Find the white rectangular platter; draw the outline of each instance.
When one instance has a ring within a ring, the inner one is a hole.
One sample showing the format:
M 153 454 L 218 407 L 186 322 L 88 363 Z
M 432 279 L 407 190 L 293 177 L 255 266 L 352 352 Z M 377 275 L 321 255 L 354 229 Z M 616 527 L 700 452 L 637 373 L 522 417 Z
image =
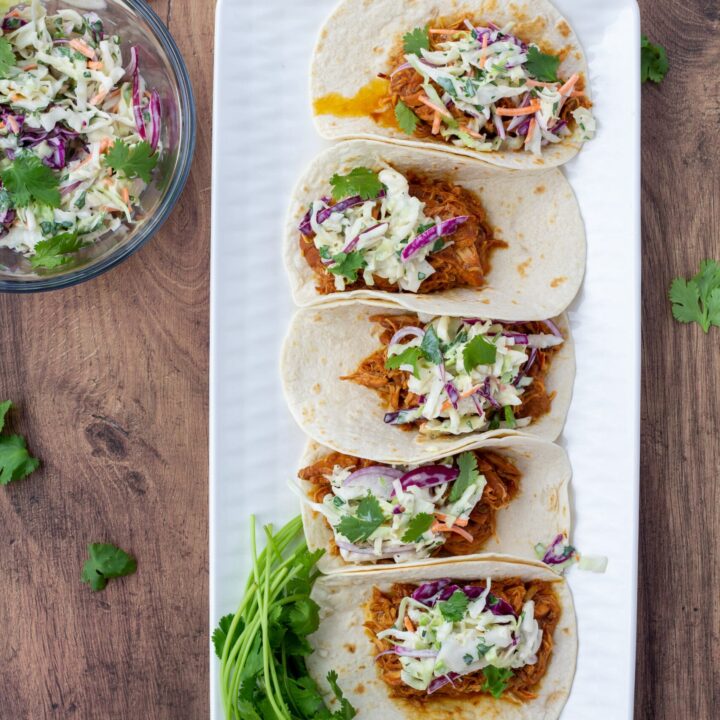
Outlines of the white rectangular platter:
M 248 516 L 279 526 L 298 512 L 298 501 L 288 488 L 303 442 L 282 397 L 278 366 L 280 346 L 293 309 L 281 259 L 281 233 L 292 186 L 301 169 L 325 143 L 314 133 L 309 102 L 308 62 L 320 25 L 334 5 L 334 0 L 220 0 L 217 5 L 213 129 L 210 394 L 210 627 L 225 613 L 236 610 L 249 566 Z M 608 555 L 610 567 L 604 576 L 572 570 L 569 578 L 577 608 L 580 648 L 577 673 L 564 720 L 621 720 L 633 718 L 636 622 L 640 367 L 640 130 L 639 12 L 635 0 L 556 0 L 577 32 L 587 52 L 599 134 L 565 170 L 578 198 L 587 227 L 588 259 L 585 283 L 569 314 L 577 349 L 578 370 L 572 405 L 561 443 L 568 449 L 573 467 L 574 542 L 584 553 Z M 218 663 L 211 652 L 211 718 L 222 719 L 217 683 Z

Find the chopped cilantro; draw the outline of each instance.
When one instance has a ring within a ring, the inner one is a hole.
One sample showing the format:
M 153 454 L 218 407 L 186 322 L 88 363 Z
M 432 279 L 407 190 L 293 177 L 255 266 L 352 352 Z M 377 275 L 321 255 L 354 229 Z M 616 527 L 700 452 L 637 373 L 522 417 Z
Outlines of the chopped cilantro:
M 358 251 L 354 251 L 349 253 L 339 253 L 333 256 L 334 265 L 328 268 L 329 272 L 346 277 L 352 283 L 357 281 L 358 271 L 365 267 L 366 264 L 362 253 Z
M 414 543 L 418 541 L 424 533 L 428 531 L 432 525 L 435 519 L 433 515 L 429 513 L 418 513 L 410 522 L 406 531 L 402 537 L 402 543 Z
M 374 496 L 369 494 L 359 502 L 356 516 L 345 515 L 336 527 L 337 530 L 352 543 L 365 542 L 372 534 L 383 522 L 385 518 L 378 501 Z
M 460 590 L 456 590 L 448 600 L 439 602 L 438 607 L 444 619 L 449 622 L 459 622 L 463 619 L 469 603 L 468 597 Z
M 25 154 L 17 156 L 10 166 L 0 171 L 0 177 L 4 186 L 10 194 L 12 201 L 16 207 L 26 207 L 33 201 L 55 208 L 60 206 L 61 199 L 59 189 L 59 180 L 53 171 L 48 167 L 35 155 Z
M 436 252 L 441 251 L 445 244 L 445 242 L 443 238 L 438 238 L 433 245 L 432 248 L 431 252 Z
M 387 357 L 385 364 L 386 369 L 400 369 L 400 367 L 409 365 L 413 367 L 413 375 L 419 379 L 419 370 L 417 364 L 420 359 L 423 355 L 421 348 L 413 346 L 406 349 L 401 353 Z
M 428 27 L 418 27 L 403 36 L 403 46 L 405 54 L 411 54 L 420 55 L 420 50 L 429 50 L 430 46 Z
M 127 179 L 139 178 L 148 183 L 151 179 L 151 173 L 157 163 L 158 157 L 147 141 L 142 141 L 131 147 L 118 138 L 108 151 L 104 159 L 104 164 L 118 173 L 122 173 Z
M 508 682 L 513 675 L 513 671 L 508 668 L 498 668 L 491 665 L 484 668 L 483 672 L 485 676 L 485 681 L 482 690 L 488 692 L 495 698 L 500 698 L 507 687 Z
M 495 345 L 485 340 L 483 336 L 478 335 L 471 340 L 465 347 L 463 351 L 463 357 L 465 370 L 469 373 L 479 365 L 490 365 L 494 363 L 496 359 L 497 349 Z
M 100 543 L 90 543 L 88 547 L 89 558 L 84 565 L 82 573 L 82 580 L 88 584 L 93 591 L 99 591 L 105 588 L 109 579 L 117 578 L 133 574 L 137 568 L 137 562 L 132 556 L 112 544 Z
M 701 263 L 699 271 L 692 279 L 675 278 L 672 283 L 669 294 L 674 318 L 681 323 L 697 322 L 707 334 L 711 325 L 720 326 L 720 264 L 713 260 L 706 260 Z
M 379 179 L 378 173 L 365 167 L 357 167 L 345 175 L 334 174 L 330 180 L 332 188 L 332 196 L 333 200 L 338 201 L 348 197 L 359 195 L 364 200 L 376 199 L 384 187 Z
M 525 64 L 526 71 L 534 78 L 543 82 L 559 82 L 557 72 L 560 62 L 559 56 L 542 53 L 537 46 L 532 45 L 529 49 L 528 54 L 528 58 Z
M 465 452 L 458 456 L 457 463 L 459 474 L 453 484 L 448 498 L 451 503 L 455 502 L 461 498 L 469 486 L 477 482 L 479 475 L 477 463 L 477 459 L 473 451 Z
M 415 131 L 420 118 L 400 99 L 395 106 L 395 114 L 399 127 L 406 135 L 412 135 Z
M 649 80 L 655 83 L 660 83 L 665 77 L 669 68 L 669 63 L 666 51 L 663 46 L 651 42 L 646 35 L 641 35 L 641 80 L 643 83 Z

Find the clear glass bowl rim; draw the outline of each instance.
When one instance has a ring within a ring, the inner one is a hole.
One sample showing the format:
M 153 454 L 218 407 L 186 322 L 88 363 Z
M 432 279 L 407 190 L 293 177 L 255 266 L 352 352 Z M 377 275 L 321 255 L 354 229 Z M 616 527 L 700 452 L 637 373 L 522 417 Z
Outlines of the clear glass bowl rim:
M 163 198 L 152 217 L 148 219 L 130 241 L 112 251 L 98 262 L 68 273 L 34 280 L 20 280 L 0 279 L 0 292 L 19 293 L 39 292 L 66 288 L 94 278 L 116 266 L 140 249 L 161 227 L 172 211 L 182 192 L 188 177 L 195 148 L 196 116 L 194 97 L 188 72 L 183 58 L 175 41 L 166 26 L 145 0 L 122 0 L 125 4 L 146 21 L 165 52 L 176 77 L 182 120 L 177 163 L 174 174 Z

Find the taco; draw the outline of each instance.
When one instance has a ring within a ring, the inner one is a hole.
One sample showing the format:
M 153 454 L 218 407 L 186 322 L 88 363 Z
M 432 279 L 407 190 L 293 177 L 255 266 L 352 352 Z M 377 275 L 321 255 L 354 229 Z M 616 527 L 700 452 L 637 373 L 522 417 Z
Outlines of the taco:
M 414 462 L 450 454 L 489 437 L 528 434 L 554 441 L 563 428 L 571 395 L 575 368 L 573 347 L 565 319 L 525 323 L 463 318 L 420 316 L 368 303 L 348 303 L 319 311 L 310 309 L 300 310 L 293 320 L 282 352 L 281 371 L 290 408 L 301 428 L 315 440 L 345 454 L 388 462 Z
M 484 560 L 423 564 L 412 567 L 347 574 L 335 574 L 319 578 L 313 593 L 322 618 L 318 631 L 308 639 L 315 650 L 308 658 L 308 670 L 329 697 L 331 692 L 324 678 L 331 669 L 341 677 L 354 679 L 345 685 L 347 698 L 368 717 L 396 720 L 427 718 L 526 720 L 558 718 L 571 690 L 577 655 L 577 627 L 571 594 L 565 581 L 547 567 L 505 559 L 493 558 Z
M 468 447 L 461 453 L 418 464 L 385 464 L 339 453 L 312 442 L 307 446 L 298 475 L 303 501 L 303 521 L 309 548 L 326 550 L 318 565 L 324 571 L 365 567 L 371 564 L 411 563 L 430 557 L 464 558 L 480 553 L 503 553 L 535 560 L 537 544 L 550 537 L 570 534 L 568 487 L 571 471 L 566 453 L 556 445 L 531 438 L 511 437 Z
M 356 139 L 334 145 L 318 156 L 297 184 L 287 222 L 284 255 L 295 301 L 302 306 L 354 299 L 378 299 L 416 311 L 431 311 L 438 314 L 466 313 L 515 318 L 552 317 L 569 306 L 582 281 L 586 255 L 584 227 L 576 199 L 566 178 L 555 168 L 539 174 L 513 174 L 448 154 Z
M 420 0 L 407 4 L 394 0 L 344 0 L 326 22 L 315 50 L 312 67 L 312 94 L 316 126 L 326 138 L 369 137 L 382 138 L 409 145 L 440 148 L 451 153 L 470 156 L 498 166 L 523 169 L 557 166 L 570 160 L 595 133 L 585 56 L 576 35 L 560 12 L 547 0 L 512 2 L 508 0 Z

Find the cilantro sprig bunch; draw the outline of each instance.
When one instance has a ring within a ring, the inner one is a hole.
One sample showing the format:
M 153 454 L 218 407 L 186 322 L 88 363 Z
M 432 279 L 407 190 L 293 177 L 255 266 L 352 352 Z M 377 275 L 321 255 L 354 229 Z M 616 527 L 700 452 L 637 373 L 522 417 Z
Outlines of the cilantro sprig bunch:
M 641 80 L 643 83 L 649 80 L 657 84 L 661 82 L 665 77 L 669 69 L 669 62 L 665 48 L 661 45 L 651 42 L 647 36 L 643 34 L 641 37 Z
M 670 288 L 669 297 L 672 304 L 672 312 L 675 319 L 682 323 L 698 323 L 706 334 L 712 325 L 720 327 L 720 264 L 714 260 L 708 259 L 702 262 L 698 272 L 695 276 L 688 280 L 679 277 L 674 279 Z
M 318 574 L 316 564 L 323 551 L 310 552 L 302 539 L 302 522 L 299 516 L 275 533 L 269 525 L 265 527 L 266 548 L 258 554 L 256 544 L 255 519 L 250 517 L 253 569 L 238 611 L 222 618 L 212 637 L 215 651 L 221 662 L 221 692 L 226 718 L 230 720 L 350 720 L 357 714 L 338 686 L 336 672 L 330 672 L 326 678 L 340 706 L 334 713 L 328 709 L 317 685 L 308 672 L 305 658 L 313 651 L 306 638 L 319 627 L 319 607 L 309 595 Z
M 28 451 L 25 438 L 19 435 L 12 435 L 2 434 L 0 438 L 0 485 L 5 485 L 25 478 L 39 467 L 40 461 L 36 458 L 32 457 Z M 6 415 L 13 406 L 12 401 L 6 400 L 0 404 L 0 433 L 4 428 Z

